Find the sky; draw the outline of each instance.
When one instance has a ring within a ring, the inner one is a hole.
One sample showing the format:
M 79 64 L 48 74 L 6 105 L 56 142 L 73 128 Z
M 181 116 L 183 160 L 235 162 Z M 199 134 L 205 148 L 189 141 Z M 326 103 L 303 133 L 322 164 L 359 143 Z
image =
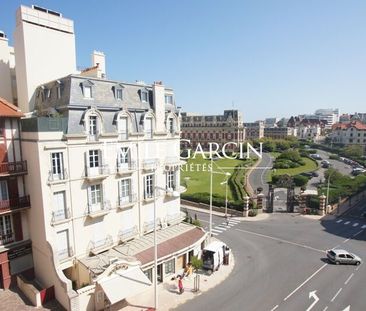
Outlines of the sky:
M 20 4 L 29 5 L 36 4 L 62 13 L 64 17 L 74 20 L 77 52 L 77 64 L 82 67 L 90 66 L 92 50 L 99 50 L 106 54 L 107 78 L 129 82 L 140 80 L 150 83 L 160 81 L 174 89 L 176 102 L 185 111 L 206 114 L 220 114 L 225 109 L 240 109 L 246 122 L 272 117 L 283 117 L 314 112 L 317 108 L 339 108 L 341 113 L 366 112 L 366 0 L 255 0 L 251 1 L 239 0 L 216 1 L 212 0 L 90 0 L 86 1 L 52 0 L 0 0 L 0 28 L 8 35 L 11 45 L 15 23 L 15 13 Z

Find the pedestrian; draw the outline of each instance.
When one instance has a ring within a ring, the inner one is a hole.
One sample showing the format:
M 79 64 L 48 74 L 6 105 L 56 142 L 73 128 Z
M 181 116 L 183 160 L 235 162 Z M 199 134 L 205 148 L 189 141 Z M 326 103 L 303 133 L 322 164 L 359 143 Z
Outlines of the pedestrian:
M 181 276 L 180 276 L 178 278 L 178 286 L 179 294 L 182 294 L 184 291 L 182 279 L 184 278 Z

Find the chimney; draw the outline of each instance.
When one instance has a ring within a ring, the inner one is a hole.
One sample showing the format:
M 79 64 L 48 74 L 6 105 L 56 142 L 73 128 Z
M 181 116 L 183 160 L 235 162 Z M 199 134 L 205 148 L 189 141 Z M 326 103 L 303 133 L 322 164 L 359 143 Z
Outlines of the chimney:
M 92 65 L 93 67 L 97 66 L 97 77 L 99 78 L 106 79 L 105 60 L 105 55 L 103 52 L 94 50 L 92 54 Z
M 156 119 L 156 127 L 155 131 L 158 133 L 162 133 L 165 132 L 165 88 L 161 81 L 157 82 L 154 82 L 153 87 L 153 103 L 154 111 Z

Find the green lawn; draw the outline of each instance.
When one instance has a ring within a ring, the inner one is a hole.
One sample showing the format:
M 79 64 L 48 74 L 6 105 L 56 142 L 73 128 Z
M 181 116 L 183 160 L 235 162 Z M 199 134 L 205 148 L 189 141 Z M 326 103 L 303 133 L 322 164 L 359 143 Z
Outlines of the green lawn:
M 282 175 L 287 174 L 291 176 L 297 175 L 305 172 L 309 172 L 313 171 L 317 169 L 317 165 L 315 161 L 306 157 L 302 157 L 302 158 L 305 163 L 305 165 L 296 168 L 284 169 L 276 169 L 275 172 L 272 173 L 272 175 Z
M 181 172 L 181 184 L 187 187 L 186 195 L 187 194 L 201 193 L 205 192 L 210 193 L 210 177 L 209 166 L 212 161 L 204 159 L 200 156 L 197 156 L 196 159 L 190 159 L 187 161 L 187 165 L 183 165 Z M 220 159 L 213 162 L 214 172 L 220 172 L 223 174 L 213 174 L 213 194 L 216 194 L 225 197 L 225 185 L 220 185 L 220 183 L 226 180 L 225 172 L 233 173 L 234 169 L 238 164 L 247 163 L 252 163 L 252 160 L 246 160 Z M 232 198 L 232 194 L 228 186 L 228 199 L 231 200 Z M 188 180 L 186 179 L 188 176 Z

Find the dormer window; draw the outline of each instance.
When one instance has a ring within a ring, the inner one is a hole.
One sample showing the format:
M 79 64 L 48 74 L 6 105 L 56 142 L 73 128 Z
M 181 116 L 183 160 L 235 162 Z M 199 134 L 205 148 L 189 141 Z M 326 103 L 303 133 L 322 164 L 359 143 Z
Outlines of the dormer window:
M 84 80 L 86 81 L 81 82 L 81 84 L 80 84 L 82 89 L 83 95 L 85 99 L 92 99 L 93 97 L 93 88 L 94 84 L 93 82 L 89 80 Z
M 93 109 L 89 110 L 91 111 L 86 112 L 85 119 L 84 118 L 85 126 L 85 131 L 88 136 L 88 140 L 90 141 L 94 141 L 98 140 L 98 138 L 101 132 L 102 124 L 102 119 L 101 115 L 97 110 Z
M 152 139 L 153 135 L 153 129 L 152 120 L 154 120 L 150 117 L 148 118 L 146 118 L 144 122 L 144 127 L 145 137 L 148 139 Z
M 118 100 L 122 100 L 123 98 L 123 90 L 121 89 L 116 89 L 116 99 Z
M 118 100 L 123 100 L 124 90 L 123 91 L 124 87 L 122 84 L 116 84 L 116 85 L 112 87 L 112 90 L 114 94 L 115 99 Z
M 84 97 L 87 98 L 92 98 L 92 90 L 91 86 L 84 86 Z
M 144 102 L 148 102 L 148 90 L 144 89 L 143 89 L 141 90 L 140 91 L 141 101 Z
M 173 95 L 169 94 L 170 95 L 165 95 L 165 103 L 168 104 L 173 104 Z

